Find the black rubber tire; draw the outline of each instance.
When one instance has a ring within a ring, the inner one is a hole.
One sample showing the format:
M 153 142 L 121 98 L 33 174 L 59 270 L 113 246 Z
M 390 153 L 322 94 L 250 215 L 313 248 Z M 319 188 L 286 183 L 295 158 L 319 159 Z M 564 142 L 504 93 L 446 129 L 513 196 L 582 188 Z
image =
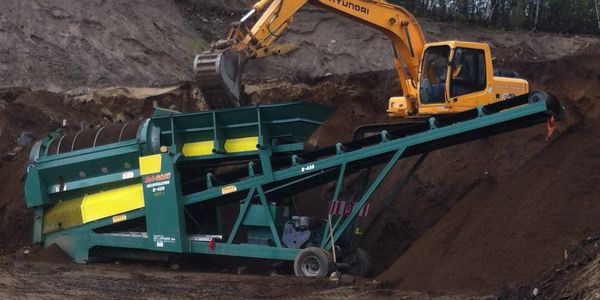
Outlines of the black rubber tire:
M 550 93 L 547 93 L 549 97 L 547 102 L 546 105 L 547 105 L 548 111 L 554 117 L 556 121 L 562 120 L 566 117 L 565 116 L 564 108 L 561 103 L 556 96 Z
M 561 104 L 556 97 L 556 96 L 550 93 L 542 91 L 534 91 L 529 94 L 528 103 L 532 104 L 537 103 L 542 101 L 545 103 L 549 113 L 554 116 L 555 120 L 562 120 L 564 117 L 564 109 Z
M 349 269 L 347 271 L 348 274 L 353 276 L 360 277 L 365 277 L 369 276 L 372 270 L 373 266 L 373 261 L 371 257 L 368 252 L 361 248 L 357 248 L 354 254 L 354 265 Z
M 546 92 L 540 91 L 533 91 L 529 94 L 528 103 L 531 104 L 537 103 L 539 102 L 543 102 L 547 103 L 548 102 L 550 97 Z
M 294 272 L 296 276 L 301 277 L 323 278 L 329 275 L 329 273 L 332 268 L 332 258 L 330 254 L 322 248 L 314 247 L 310 247 L 302 250 L 296 257 L 294 261 Z

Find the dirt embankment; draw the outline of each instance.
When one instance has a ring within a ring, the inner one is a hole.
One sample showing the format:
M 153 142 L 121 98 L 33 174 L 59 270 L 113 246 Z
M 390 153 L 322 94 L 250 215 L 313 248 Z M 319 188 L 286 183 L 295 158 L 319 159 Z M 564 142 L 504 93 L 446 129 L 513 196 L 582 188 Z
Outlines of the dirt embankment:
M 162 1 L 88 1 L 66 0 L 54 1 L 32 0 L 28 1 L 8 0 L 0 3 L 0 86 L 25 86 L 30 88 L 57 91 L 80 87 L 95 87 L 120 85 L 149 86 L 171 84 L 191 78 L 191 61 L 195 52 L 207 46 L 202 39 L 195 37 L 195 33 L 181 16 L 176 5 Z
M 131 86 L 162 86 L 193 79 L 191 68 L 194 54 L 209 49 L 209 43 L 225 36 L 230 23 L 240 18 L 252 1 L 240 0 L 225 1 L 181 0 L 169 2 L 153 1 L 86 1 L 64 0 L 50 2 L 38 0 L 27 1 L 7 0 L 0 3 L 0 41 L 3 46 L 0 50 L 0 87 L 19 86 L 55 91 L 84 87 Z M 301 47 L 290 55 L 249 62 L 246 81 L 259 82 L 269 78 L 293 78 L 298 79 L 319 78 L 329 74 L 354 74 L 393 69 L 392 48 L 388 39 L 380 32 L 323 10 L 308 6 L 299 12 L 280 42 L 294 42 Z M 506 55 L 518 59 L 543 61 L 568 55 L 592 42 L 592 38 L 534 34 L 525 32 L 497 32 L 474 28 L 464 29 L 459 26 L 433 22 L 422 18 L 420 23 L 428 40 L 456 39 L 489 42 L 495 50 L 506 49 Z
M 600 57 L 597 52 L 599 48 L 582 49 L 577 55 L 556 61 L 540 63 L 536 62 L 511 64 L 535 80 L 532 86 L 552 90 L 567 104 L 570 127 L 557 138 L 509 176 L 501 180 L 486 180 L 476 189 L 461 199 L 433 228 L 428 231 L 379 278 L 397 282 L 398 287 L 407 289 L 443 291 L 498 292 L 503 285 L 535 279 L 561 258 L 565 249 L 572 248 L 574 242 L 596 235 L 600 230 L 597 220 L 600 209 L 600 194 L 598 169 L 600 165 L 600 124 L 597 104 L 600 99 L 600 94 L 596 87 L 600 74 Z

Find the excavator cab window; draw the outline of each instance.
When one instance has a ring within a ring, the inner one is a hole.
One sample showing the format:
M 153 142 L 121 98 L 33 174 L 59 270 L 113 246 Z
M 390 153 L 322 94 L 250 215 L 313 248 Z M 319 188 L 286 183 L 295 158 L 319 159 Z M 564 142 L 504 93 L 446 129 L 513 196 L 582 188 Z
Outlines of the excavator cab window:
M 450 52 L 450 46 L 435 46 L 427 49 L 423 57 L 423 61 L 421 73 L 420 88 L 419 86 L 420 101 L 422 104 L 445 103 L 445 89 L 447 74 L 447 69 Z
M 486 73 L 485 54 L 483 50 L 478 49 L 460 48 L 456 48 L 453 61 L 452 61 L 450 89 L 450 97 L 455 97 L 485 90 L 486 86 Z

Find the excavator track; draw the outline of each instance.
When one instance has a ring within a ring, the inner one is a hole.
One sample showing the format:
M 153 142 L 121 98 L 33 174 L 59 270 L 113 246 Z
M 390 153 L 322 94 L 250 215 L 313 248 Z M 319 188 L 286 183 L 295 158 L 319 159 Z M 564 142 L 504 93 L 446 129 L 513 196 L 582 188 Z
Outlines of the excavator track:
M 353 141 L 369 138 L 376 135 L 380 135 L 382 131 L 386 131 L 393 136 L 394 131 L 395 132 L 406 130 L 410 130 L 411 127 L 418 128 L 424 123 L 428 122 L 429 116 L 425 116 L 421 117 L 413 117 L 404 119 L 397 123 L 388 123 L 368 124 L 356 128 L 353 135 Z M 555 119 L 560 120 L 564 118 L 564 108 L 556 96 L 550 93 L 542 91 L 534 91 L 529 93 L 491 104 L 486 106 L 489 111 L 490 107 L 500 106 L 506 103 L 510 103 L 527 99 L 527 103 L 532 104 L 539 102 L 545 102 L 549 110 L 548 111 Z M 453 114 L 445 114 L 447 115 L 432 116 L 438 121 L 446 122 L 448 120 L 453 118 Z
M 243 64 L 240 64 L 240 59 L 237 53 L 232 50 L 227 50 L 223 51 L 198 54 L 194 61 L 194 70 L 196 77 L 196 81 L 202 95 L 210 109 L 214 109 L 238 107 L 244 104 L 244 96 L 243 87 L 241 80 L 243 69 Z

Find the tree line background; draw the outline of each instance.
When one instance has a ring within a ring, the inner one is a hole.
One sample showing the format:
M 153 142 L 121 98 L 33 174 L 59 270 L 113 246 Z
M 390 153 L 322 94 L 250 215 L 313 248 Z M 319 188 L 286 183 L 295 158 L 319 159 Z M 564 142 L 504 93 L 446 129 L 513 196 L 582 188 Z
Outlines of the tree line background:
M 426 17 L 436 20 L 450 21 L 481 25 L 512 30 L 525 30 L 575 34 L 600 34 L 600 0 L 387 0 L 389 2 L 401 5 L 417 16 Z

